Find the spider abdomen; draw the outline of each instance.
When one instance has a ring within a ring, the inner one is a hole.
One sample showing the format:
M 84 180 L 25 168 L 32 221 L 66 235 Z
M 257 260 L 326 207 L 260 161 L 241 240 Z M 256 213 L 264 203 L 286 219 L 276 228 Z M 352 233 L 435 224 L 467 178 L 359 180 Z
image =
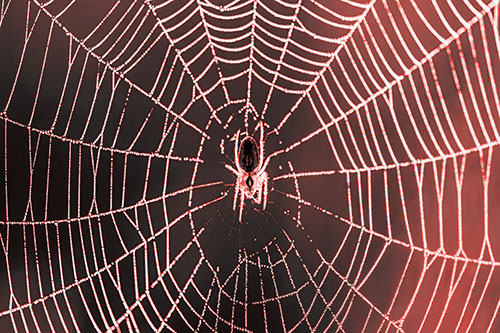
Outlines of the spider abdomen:
M 255 140 L 251 137 L 247 136 L 241 143 L 239 150 L 239 157 L 240 163 L 245 172 L 251 172 L 256 169 L 259 164 L 259 157 L 257 144 Z

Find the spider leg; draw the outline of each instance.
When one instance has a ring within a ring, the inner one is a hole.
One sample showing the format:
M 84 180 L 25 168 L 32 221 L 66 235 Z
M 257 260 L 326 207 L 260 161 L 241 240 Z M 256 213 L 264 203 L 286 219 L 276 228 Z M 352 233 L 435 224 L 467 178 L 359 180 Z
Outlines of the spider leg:
M 232 172 L 237 175 L 239 174 L 238 171 L 231 166 L 226 164 L 225 167 Z
M 260 170 L 258 174 L 259 177 L 265 170 L 266 170 L 267 166 L 269 163 L 271 156 L 268 156 L 265 160 L 263 164 L 259 170 Z
M 236 134 L 236 139 L 234 148 L 235 164 L 238 171 L 242 171 L 242 169 L 240 165 L 239 157 L 238 153 L 239 147 L 239 141 L 240 131 L 239 128 Z
M 268 177 L 267 173 L 264 173 L 263 176 L 264 176 L 263 187 L 264 197 L 263 206 L 263 210 L 267 209 L 266 208 L 267 203 L 268 187 Z
M 241 192 L 240 203 L 239 218 L 239 222 L 242 223 L 241 219 L 242 217 L 242 213 L 244 204 L 245 194 L 242 188 Z
M 236 209 L 236 206 L 238 195 L 240 191 L 240 187 L 238 181 L 235 187 L 235 193 L 233 203 L 233 211 L 237 210 Z
M 256 189 L 257 194 L 257 198 L 255 199 L 255 203 L 258 204 L 260 204 L 262 200 L 262 186 L 259 186 L 257 190 Z

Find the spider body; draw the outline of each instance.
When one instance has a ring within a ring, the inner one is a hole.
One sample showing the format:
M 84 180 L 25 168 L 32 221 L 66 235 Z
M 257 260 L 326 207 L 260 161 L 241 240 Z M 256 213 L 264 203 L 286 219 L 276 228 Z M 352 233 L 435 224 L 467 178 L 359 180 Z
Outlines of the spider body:
M 247 135 L 242 141 L 240 146 L 238 155 L 240 160 L 240 164 L 246 172 L 252 172 L 258 165 L 259 160 L 258 149 L 256 141 L 251 137 Z
M 265 170 L 270 158 L 264 159 L 263 125 L 259 123 L 260 131 L 259 145 L 253 137 L 247 135 L 241 142 L 239 142 L 240 132 L 238 131 L 236 135 L 236 139 L 234 151 L 235 159 L 235 168 L 230 165 L 224 165 L 236 175 L 235 194 L 233 204 L 233 210 L 236 210 L 238 199 L 238 195 L 240 200 L 239 215 L 239 221 L 241 222 L 243 208 L 245 199 L 249 199 L 258 204 L 262 204 L 264 210 L 266 208 L 268 187 L 268 176 Z

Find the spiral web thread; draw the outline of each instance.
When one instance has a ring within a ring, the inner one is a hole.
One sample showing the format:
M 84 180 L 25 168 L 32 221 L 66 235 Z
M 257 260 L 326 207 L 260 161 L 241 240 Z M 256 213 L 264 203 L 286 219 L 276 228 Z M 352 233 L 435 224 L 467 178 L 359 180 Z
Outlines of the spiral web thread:
M 376 0 L 365 3 L 349 0 L 249 1 L 128 1 L 82 6 L 83 1 L 1 1 L 0 38 L 3 53 L 1 106 L 3 171 L 0 273 L 2 278 L 0 321 L 12 331 L 208 330 L 213 331 L 483 331 L 499 329 L 499 207 L 498 145 L 500 52 L 498 1 Z M 204 236 L 229 213 L 234 189 L 222 163 L 230 163 L 235 122 L 248 131 L 260 120 L 265 124 L 267 137 L 285 140 L 265 149 L 272 160 L 270 201 L 275 211 L 257 213 L 278 220 L 281 232 L 254 254 L 240 246 L 228 273 L 208 254 Z M 339 182 L 341 197 L 318 197 L 307 190 L 308 184 L 330 180 Z M 223 171 L 209 175 L 204 167 L 217 159 L 205 151 L 217 146 L 225 162 L 214 163 Z M 329 159 L 324 168 L 313 160 L 299 161 L 301 148 Z M 317 233 L 327 233 L 334 227 L 338 242 L 320 243 Z M 313 122 L 302 131 L 291 124 L 302 117 Z M 275 108 L 281 99 L 291 104 L 284 110 Z

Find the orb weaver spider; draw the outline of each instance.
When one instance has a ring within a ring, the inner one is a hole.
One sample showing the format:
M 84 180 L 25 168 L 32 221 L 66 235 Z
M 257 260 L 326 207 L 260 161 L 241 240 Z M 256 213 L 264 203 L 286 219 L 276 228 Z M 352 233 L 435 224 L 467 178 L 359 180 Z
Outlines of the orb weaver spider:
M 266 210 L 268 189 L 268 175 L 265 170 L 269 162 L 269 156 L 264 161 L 264 127 L 262 123 L 259 123 L 260 131 L 259 145 L 252 136 L 246 135 L 239 144 L 240 130 L 236 133 L 236 140 L 234 148 L 235 164 L 236 168 L 226 163 L 225 167 L 236 175 L 235 190 L 235 194 L 233 204 L 233 210 L 236 211 L 238 196 L 240 196 L 239 221 L 241 224 L 242 213 L 245 199 L 250 199 L 258 205 L 262 204 L 262 209 Z

